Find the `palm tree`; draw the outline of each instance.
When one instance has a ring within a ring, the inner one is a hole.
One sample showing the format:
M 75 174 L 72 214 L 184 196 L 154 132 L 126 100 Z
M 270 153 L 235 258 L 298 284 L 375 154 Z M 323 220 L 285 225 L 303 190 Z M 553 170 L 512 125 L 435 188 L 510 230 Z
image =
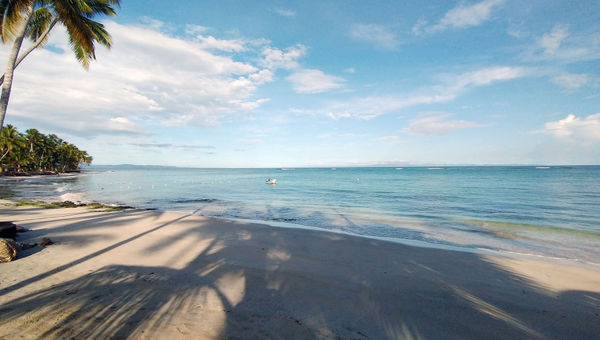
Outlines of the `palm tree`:
M 89 165 L 92 161 L 92 157 L 88 155 L 86 151 L 80 150 L 74 145 L 63 140 L 55 135 L 45 135 L 34 129 L 27 130 L 25 134 L 21 134 L 15 127 L 9 124 L 0 131 L 0 165 L 0 175 L 7 173 L 17 174 L 77 171 L 80 167 L 84 163 Z
M 26 143 L 21 133 L 19 133 L 15 127 L 9 124 L 0 131 L 0 149 L 2 153 L 0 157 L 0 161 L 4 160 L 8 156 L 5 162 L 9 167 L 16 165 L 20 167 L 21 155 L 22 154 L 21 150 L 25 147 Z
M 29 145 L 29 158 L 33 169 L 37 166 L 39 171 L 39 159 L 43 157 L 42 155 L 43 149 L 42 151 L 41 145 L 44 135 L 35 129 L 29 129 L 25 131 L 25 138 Z
M 12 86 L 14 69 L 32 50 L 44 44 L 51 29 L 59 22 L 66 27 L 71 45 L 77 59 L 88 70 L 90 60 L 95 59 L 95 42 L 110 48 L 112 43 L 110 36 L 101 23 L 91 20 L 98 15 L 117 15 L 113 6 L 119 6 L 121 0 L 0 0 L 0 38 L 3 42 L 12 41 L 13 45 L 7 61 L 6 69 L 3 79 L 0 97 L 0 130 L 3 125 Z M 32 40 L 33 44 L 19 57 L 20 49 L 25 38 Z

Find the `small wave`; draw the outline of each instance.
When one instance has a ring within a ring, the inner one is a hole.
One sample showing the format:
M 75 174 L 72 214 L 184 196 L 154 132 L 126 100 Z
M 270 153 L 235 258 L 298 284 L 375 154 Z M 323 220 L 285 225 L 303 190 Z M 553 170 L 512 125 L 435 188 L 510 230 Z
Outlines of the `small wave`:
M 65 185 L 63 185 L 53 190 L 57 193 L 61 193 L 66 192 L 69 190 L 69 186 Z M 57 183 L 51 183 L 54 185 L 60 185 Z
M 442 170 L 445 168 L 437 167 L 431 167 L 426 169 L 430 170 Z
M 581 260 L 573 258 L 565 257 L 553 256 L 546 254 L 542 254 L 529 252 L 517 251 L 505 250 L 501 250 L 500 253 L 503 253 L 515 255 L 523 257 L 534 257 L 547 259 L 554 260 L 575 260 L 579 261 Z
M 534 168 L 539 169 L 549 169 L 552 167 L 546 166 L 537 166 Z
M 69 201 L 77 203 L 90 203 L 89 201 L 85 199 L 85 197 L 83 193 L 78 193 L 68 192 L 70 193 L 66 193 L 59 196 L 57 197 L 62 201 Z
M 561 227 L 538 225 L 519 223 L 500 221 L 467 219 L 458 221 L 466 225 L 474 226 L 493 230 L 509 232 L 530 231 L 541 233 L 557 233 L 588 237 L 600 239 L 600 234 L 590 230 L 574 229 Z

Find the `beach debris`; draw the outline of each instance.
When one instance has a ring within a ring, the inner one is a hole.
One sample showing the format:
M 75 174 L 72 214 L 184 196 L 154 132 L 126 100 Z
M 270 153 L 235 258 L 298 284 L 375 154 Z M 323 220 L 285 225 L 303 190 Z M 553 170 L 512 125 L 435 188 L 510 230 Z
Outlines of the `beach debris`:
M 68 201 L 55 202 L 51 202 L 29 201 L 21 201 L 17 202 L 16 206 L 27 206 L 38 207 L 47 209 L 60 208 L 74 208 L 88 205 L 84 203 L 76 203 L 66 200 Z
M 17 227 L 14 223 L 5 221 L 4 222 L 0 222 L 0 238 L 5 238 L 14 239 L 17 231 Z
M 61 202 L 57 204 L 59 208 L 60 207 L 71 208 L 77 207 L 80 205 L 68 200 Z
M 54 243 L 50 238 L 46 237 L 44 237 L 39 244 L 40 246 L 45 247 L 49 245 L 55 244 Z
M 17 206 L 30 206 L 43 208 L 47 209 L 64 208 L 70 208 L 87 207 L 88 209 L 97 210 L 105 212 L 113 212 L 126 210 L 131 209 L 135 209 L 134 207 L 126 205 L 114 205 L 98 203 L 94 202 L 88 203 L 75 203 L 71 201 L 53 202 L 26 201 L 21 201 L 17 203 Z
M 17 257 L 18 253 L 21 249 L 19 244 L 13 240 L 5 238 L 0 238 L 0 263 L 9 262 L 13 260 Z

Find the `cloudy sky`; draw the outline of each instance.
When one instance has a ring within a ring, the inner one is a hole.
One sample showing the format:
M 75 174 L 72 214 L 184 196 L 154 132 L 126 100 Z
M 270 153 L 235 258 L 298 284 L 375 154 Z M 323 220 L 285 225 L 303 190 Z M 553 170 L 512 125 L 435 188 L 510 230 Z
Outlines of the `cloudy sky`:
M 88 72 L 77 64 L 62 28 L 55 29 L 46 48 L 32 53 L 18 68 L 6 120 L 23 131 L 29 127 L 58 135 L 92 154 L 96 164 L 149 164 L 206 167 L 268 167 L 435 164 L 600 164 L 600 1 L 493 0 L 475 1 L 298 1 L 192 1 L 124 0 L 118 17 L 102 20 L 115 41 L 110 51 L 100 47 Z M 6 61 L 6 45 L 0 51 L 0 60 Z

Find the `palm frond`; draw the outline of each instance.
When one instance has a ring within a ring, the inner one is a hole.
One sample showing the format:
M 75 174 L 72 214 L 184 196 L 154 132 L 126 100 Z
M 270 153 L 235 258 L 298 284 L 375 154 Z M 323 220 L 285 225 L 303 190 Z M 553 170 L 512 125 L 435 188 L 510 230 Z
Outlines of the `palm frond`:
M 86 23 L 86 17 L 82 15 L 81 8 L 86 6 L 82 6 L 83 0 L 57 0 L 52 2 L 52 3 L 60 21 L 64 24 L 67 29 L 70 38 L 72 42 L 76 42 L 79 46 L 78 48 L 82 48 L 89 54 L 94 55 L 94 35 L 92 31 Z
M 86 20 L 87 24 L 94 36 L 94 40 L 108 48 L 110 48 L 112 44 L 112 40 L 110 35 L 106 29 L 105 29 L 103 24 L 97 22 L 89 19 Z
M 76 58 L 82 65 L 86 70 L 90 68 L 89 67 L 90 59 L 95 59 L 95 55 L 93 53 L 89 53 L 81 44 L 79 41 L 75 40 L 71 37 L 70 38 L 70 43 L 74 52 Z
M 91 18 L 99 14 L 113 16 L 117 15 L 113 5 L 120 6 L 120 2 L 117 0 L 85 0 L 86 4 L 90 11 L 85 11 L 83 12 L 86 17 Z
M 112 42 L 111 37 L 102 24 L 86 18 L 82 16 L 81 21 L 87 32 L 89 32 L 89 36 L 85 36 L 85 38 L 90 40 L 83 41 L 79 40 L 79 36 L 69 34 L 70 42 L 76 57 L 78 61 L 80 61 L 85 69 L 88 69 L 90 60 L 95 59 L 95 48 L 94 43 L 97 42 L 110 49 Z M 91 51 L 84 43 L 91 43 Z
M 32 41 L 36 41 L 44 35 L 50 27 L 55 19 L 55 17 L 52 13 L 48 7 L 42 7 L 35 10 L 29 23 L 29 26 L 27 31 L 27 35 Z M 40 44 L 42 45 L 46 42 L 44 41 Z M 43 40 L 47 40 L 45 36 Z
M 112 42 L 109 34 L 101 23 L 91 20 L 96 14 L 103 14 L 114 15 L 115 13 L 111 5 L 115 4 L 119 5 L 119 0 L 53 0 L 51 3 L 59 19 L 66 27 L 69 35 L 70 42 L 77 59 L 81 62 L 84 68 L 88 69 L 90 60 L 95 58 L 95 44 L 96 42 L 110 48 Z
M 3 43 L 14 38 L 14 32 L 24 21 L 23 14 L 32 4 L 35 0 L 0 0 L 0 38 Z

